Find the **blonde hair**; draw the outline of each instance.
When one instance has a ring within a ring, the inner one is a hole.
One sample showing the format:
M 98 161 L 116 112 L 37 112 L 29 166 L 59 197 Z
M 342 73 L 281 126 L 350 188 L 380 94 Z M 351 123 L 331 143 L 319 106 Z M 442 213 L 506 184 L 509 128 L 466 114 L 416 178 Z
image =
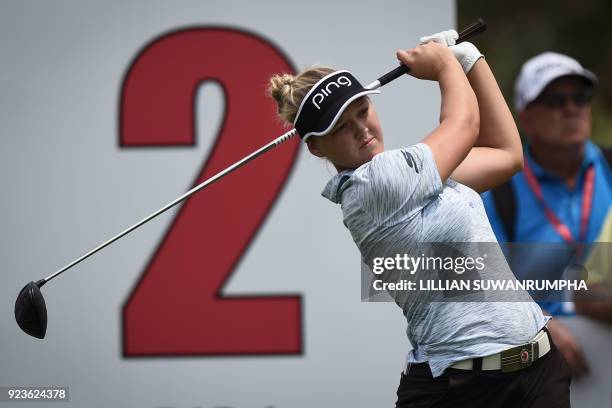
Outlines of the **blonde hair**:
M 268 91 L 277 104 L 279 117 L 288 125 L 294 122 L 300 105 L 303 99 L 308 92 L 318 81 L 336 70 L 329 67 L 321 66 L 313 66 L 306 69 L 296 76 L 288 74 L 274 75 L 270 80 Z

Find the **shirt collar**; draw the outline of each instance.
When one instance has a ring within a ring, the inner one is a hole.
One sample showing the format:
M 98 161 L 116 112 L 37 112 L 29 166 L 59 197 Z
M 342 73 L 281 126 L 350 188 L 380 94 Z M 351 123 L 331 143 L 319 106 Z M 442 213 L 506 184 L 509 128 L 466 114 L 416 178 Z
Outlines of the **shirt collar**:
M 345 182 L 352 176 L 354 170 L 344 170 L 331 178 L 327 184 L 322 192 L 322 196 L 337 204 L 340 203 L 342 192 L 346 186 Z
M 581 171 L 585 170 L 590 166 L 595 164 L 597 160 L 598 154 L 596 146 L 595 146 L 590 140 L 586 142 L 585 149 L 585 155 L 583 161 L 581 165 Z

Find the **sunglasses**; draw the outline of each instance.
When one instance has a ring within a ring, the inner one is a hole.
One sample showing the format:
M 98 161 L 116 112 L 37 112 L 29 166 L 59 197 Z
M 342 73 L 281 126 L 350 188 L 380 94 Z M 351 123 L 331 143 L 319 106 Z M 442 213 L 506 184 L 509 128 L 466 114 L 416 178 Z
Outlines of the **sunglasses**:
M 542 105 L 548 108 L 561 108 L 566 106 L 569 98 L 577 107 L 583 107 L 587 105 L 591 102 L 593 95 L 592 89 L 585 89 L 572 93 L 559 93 L 551 92 L 540 95 L 534 102 Z

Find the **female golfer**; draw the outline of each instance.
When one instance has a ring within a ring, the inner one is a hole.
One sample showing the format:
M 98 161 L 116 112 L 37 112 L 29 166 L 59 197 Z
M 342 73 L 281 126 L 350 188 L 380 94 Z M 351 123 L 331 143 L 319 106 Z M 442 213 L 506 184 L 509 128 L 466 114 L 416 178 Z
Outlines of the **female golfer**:
M 404 253 L 412 243 L 469 243 L 496 242 L 478 193 L 500 184 L 522 168 L 522 149 L 516 126 L 489 67 L 478 50 L 470 43 L 454 44 L 457 33 L 451 30 L 421 39 L 422 44 L 410 50 L 397 52 L 397 57 L 416 78 L 438 81 L 441 93 L 440 124 L 417 145 L 385 152 L 381 124 L 368 94 L 379 92 L 364 88 L 350 72 L 321 67 L 310 68 L 296 76 L 278 75 L 271 78 L 270 93 L 277 102 L 279 115 L 286 123 L 292 123 L 312 154 L 328 159 L 338 171 L 325 187 L 323 196 L 341 205 L 344 221 L 367 264 L 372 267 L 375 258 Z M 411 301 L 420 294 L 396 295 L 395 299 L 402 308 L 407 320 L 407 334 L 413 346 L 397 392 L 397 407 L 569 407 L 569 369 L 549 338 L 545 328 L 547 318 L 528 296 L 521 302 L 490 301 L 489 294 L 475 293 L 477 301 Z M 479 272 L 483 276 L 492 271 L 509 269 L 504 260 Z M 411 131 L 407 120 L 406 133 Z

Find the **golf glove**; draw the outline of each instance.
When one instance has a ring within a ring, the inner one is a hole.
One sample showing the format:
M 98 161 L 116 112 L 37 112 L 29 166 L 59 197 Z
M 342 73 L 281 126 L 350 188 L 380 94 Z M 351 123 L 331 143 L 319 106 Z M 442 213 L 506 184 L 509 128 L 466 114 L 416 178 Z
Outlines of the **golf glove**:
M 431 41 L 446 45 L 450 48 L 466 74 L 470 71 L 479 58 L 484 57 L 476 47 L 471 43 L 465 42 L 455 45 L 459 34 L 454 30 L 447 30 L 420 38 L 420 45 Z
M 420 38 L 420 44 L 424 44 L 432 41 L 443 45 L 450 46 L 455 45 L 458 38 L 458 33 L 454 30 L 448 30 L 444 31 Z

